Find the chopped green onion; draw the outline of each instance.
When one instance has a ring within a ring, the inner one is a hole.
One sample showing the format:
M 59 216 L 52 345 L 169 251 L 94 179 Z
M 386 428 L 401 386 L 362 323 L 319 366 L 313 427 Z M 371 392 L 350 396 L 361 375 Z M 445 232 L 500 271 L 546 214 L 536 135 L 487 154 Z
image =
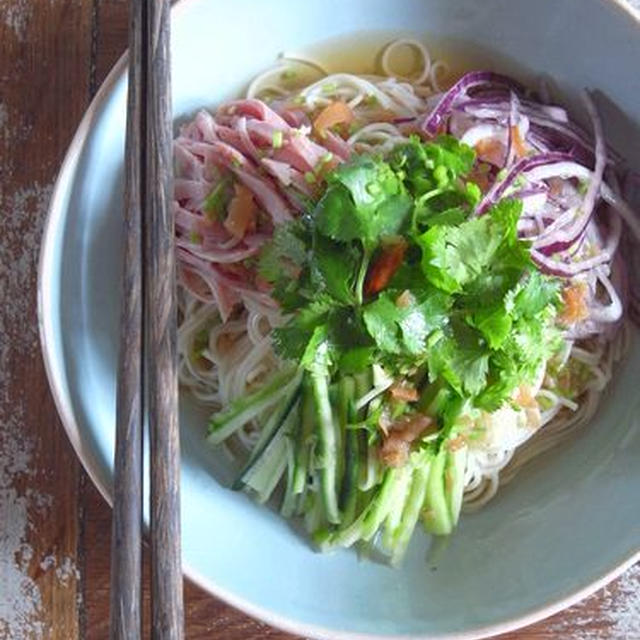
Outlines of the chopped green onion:
M 316 177 L 314 173 L 310 171 L 309 171 L 304 174 L 305 181 L 309 184 L 314 184 L 316 181 Z
M 283 132 L 280 130 L 275 130 L 272 134 L 272 149 L 280 149 L 283 145 Z
M 231 196 L 230 189 L 232 180 L 228 175 L 218 182 L 205 200 L 202 207 L 208 219 L 213 220 L 221 218 Z

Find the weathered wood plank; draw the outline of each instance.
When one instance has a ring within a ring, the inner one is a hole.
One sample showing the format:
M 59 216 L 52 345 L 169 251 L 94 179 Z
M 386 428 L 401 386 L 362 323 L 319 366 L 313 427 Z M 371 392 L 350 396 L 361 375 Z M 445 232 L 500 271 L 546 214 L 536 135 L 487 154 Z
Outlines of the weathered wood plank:
M 49 395 L 38 346 L 36 314 L 36 271 L 41 230 L 53 179 L 88 101 L 91 4 L 64 0 L 43 3 L 3 0 L 0 4 L 0 276 L 0 638 L 44 638 L 62 640 L 78 637 L 78 607 L 81 601 L 77 570 L 77 490 L 79 467 L 61 427 Z

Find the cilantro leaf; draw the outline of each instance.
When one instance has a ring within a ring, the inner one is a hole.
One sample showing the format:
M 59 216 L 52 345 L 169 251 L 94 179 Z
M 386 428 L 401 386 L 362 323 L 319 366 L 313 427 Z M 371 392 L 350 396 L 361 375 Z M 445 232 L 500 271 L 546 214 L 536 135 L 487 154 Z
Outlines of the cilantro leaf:
M 302 327 L 296 324 L 288 324 L 274 329 L 271 333 L 274 349 L 283 360 L 299 360 L 303 357 L 306 348 L 313 333 L 312 329 Z
M 393 354 L 399 354 L 402 350 L 401 342 L 397 322 L 399 315 L 398 310 L 394 302 L 385 293 L 376 300 L 366 306 L 363 312 L 364 321 L 368 331 L 380 349 L 385 352 Z
M 487 341 L 490 348 L 495 350 L 500 348 L 512 329 L 512 318 L 506 310 L 503 303 L 495 307 L 490 307 L 482 309 L 475 314 L 469 323 L 478 329 Z
M 519 316 L 530 318 L 534 317 L 545 309 L 550 304 L 557 305 L 560 300 L 560 284 L 558 280 L 550 278 L 546 276 L 536 269 L 532 267 L 528 272 L 525 279 L 511 292 L 509 292 L 506 302 L 507 307 L 511 309 Z
M 285 277 L 289 278 L 294 277 L 297 271 L 303 266 L 307 259 L 307 247 L 304 236 L 304 228 L 300 222 L 293 222 L 277 226 L 271 239 L 261 250 L 258 263 L 258 272 L 260 276 L 269 282 L 274 283 L 281 278 Z
M 393 354 L 403 353 L 418 356 L 424 354 L 428 336 L 443 325 L 447 318 L 447 311 L 451 302 L 448 296 L 428 285 L 425 289 L 418 291 L 403 290 L 405 291 L 390 290 L 383 293 L 374 301 L 364 307 L 363 316 L 367 329 L 381 351 Z
M 320 234 L 314 234 L 312 256 L 310 264 L 311 270 L 311 282 L 320 290 L 324 289 L 339 302 L 343 304 L 351 304 L 354 300 L 353 286 L 357 267 L 360 257 L 359 252 L 353 245 L 339 244 Z
M 401 181 L 388 165 L 380 159 L 370 156 L 359 156 L 354 160 L 339 167 L 329 176 L 327 190 L 316 206 L 313 216 L 316 227 L 319 232 L 335 240 L 346 242 L 359 239 L 367 249 L 373 248 L 382 237 L 397 234 L 405 223 L 412 205 L 412 200 L 406 192 Z
M 460 323 L 445 333 L 430 349 L 428 362 L 430 378 L 434 380 L 441 375 L 460 396 L 473 396 L 481 392 L 485 388 L 489 365 L 489 353 L 480 334 L 464 324 Z
M 500 202 L 484 216 L 471 219 L 456 226 L 434 226 L 416 239 L 422 250 L 422 268 L 429 281 L 436 286 L 449 293 L 461 292 L 465 286 L 481 274 L 491 263 L 501 245 L 510 246 L 517 242 L 517 222 L 523 204 L 515 199 Z

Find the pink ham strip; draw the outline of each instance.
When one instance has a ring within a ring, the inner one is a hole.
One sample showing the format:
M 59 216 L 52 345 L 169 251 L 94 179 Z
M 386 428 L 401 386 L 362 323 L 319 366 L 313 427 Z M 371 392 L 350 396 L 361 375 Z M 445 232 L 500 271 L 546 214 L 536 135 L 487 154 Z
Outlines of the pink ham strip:
M 188 151 L 181 143 L 174 142 L 174 157 L 175 173 L 178 177 L 191 180 L 203 180 L 203 164 L 201 160 Z
M 299 128 L 303 126 L 311 126 L 311 122 L 307 114 L 302 109 L 284 109 L 280 111 L 277 111 L 282 118 L 291 126 L 295 128 Z
M 326 156 L 327 150 L 314 142 L 300 132 L 296 132 L 288 137 L 283 147 L 274 152 L 273 158 L 283 162 L 287 162 L 302 172 L 313 171 L 318 163 Z
M 257 199 L 264 208 L 271 216 L 274 224 L 281 224 L 291 220 L 292 216 L 289 208 L 286 203 L 278 193 L 275 186 L 267 179 L 252 173 L 244 168 L 233 168 L 234 173 L 245 186 L 251 190 Z
M 272 125 L 272 126 L 286 130 L 288 126 L 285 120 L 262 101 L 254 99 L 246 99 L 227 102 L 219 107 L 218 114 L 235 115 L 243 115 L 257 119 Z
M 208 182 L 192 180 L 181 178 L 175 178 L 174 183 L 174 198 L 179 201 L 187 200 L 192 203 L 192 208 L 197 208 L 204 201 L 211 190 L 211 186 Z
M 251 190 L 258 201 L 271 216 L 275 225 L 292 219 L 289 208 L 277 191 L 276 187 L 266 178 L 259 175 L 253 165 L 247 160 L 245 156 L 232 146 L 221 142 L 214 142 L 210 144 L 204 143 L 193 143 L 191 147 L 194 152 L 205 157 L 208 162 L 220 165 L 233 171 L 243 184 Z
M 213 270 L 206 270 L 199 268 L 195 268 L 185 265 L 183 260 L 181 267 L 181 280 L 185 287 L 196 297 L 204 302 L 208 303 L 215 302 L 223 321 L 227 321 L 235 306 L 241 302 L 240 297 L 233 288 L 228 287 L 220 282 Z
M 336 134 L 330 131 L 326 131 L 323 143 L 325 148 L 336 156 L 340 160 L 347 161 L 350 157 L 352 153 L 352 149 L 348 143 Z
M 270 158 L 262 158 L 261 163 L 270 174 L 274 177 L 285 187 L 294 186 L 305 195 L 310 196 L 311 192 L 310 186 L 306 181 L 303 174 L 287 163 L 274 160 Z
M 245 154 L 249 156 L 255 163 L 259 164 L 260 160 L 260 155 L 247 129 L 247 121 L 245 117 L 240 117 L 235 124 L 235 131 L 238 133 L 240 141 L 244 148 Z
M 184 232 L 199 231 L 199 226 L 202 221 L 202 216 L 194 213 L 184 208 L 179 206 L 177 202 L 174 202 L 174 215 L 175 225 L 178 230 Z
M 203 245 L 197 244 L 190 242 L 188 238 L 181 237 L 176 239 L 176 245 L 185 249 L 195 256 L 207 261 L 222 264 L 229 264 L 241 261 L 256 254 L 259 248 L 258 246 L 254 247 L 248 247 L 244 246 L 228 250 L 212 249 L 205 249 Z

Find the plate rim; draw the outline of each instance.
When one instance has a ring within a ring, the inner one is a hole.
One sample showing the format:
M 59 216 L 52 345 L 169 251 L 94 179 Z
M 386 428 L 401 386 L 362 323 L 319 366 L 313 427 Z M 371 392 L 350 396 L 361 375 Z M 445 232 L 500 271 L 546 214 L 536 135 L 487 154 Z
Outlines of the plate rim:
M 64 376 L 57 375 L 64 365 L 58 362 L 55 353 L 56 336 L 51 313 L 52 302 L 51 271 L 48 267 L 56 260 L 55 233 L 65 213 L 64 201 L 66 192 L 73 179 L 81 154 L 98 112 L 116 84 L 126 72 L 129 52 L 125 51 L 111 69 L 88 106 L 69 145 L 54 184 L 42 231 L 37 273 L 37 319 L 41 351 L 48 384 L 62 425 L 78 459 L 94 485 L 111 508 L 113 503 L 112 488 L 102 480 L 101 475 L 91 462 L 92 455 L 83 442 L 81 431 L 63 382 Z M 287 632 L 321 640 L 471 640 L 479 640 L 523 628 L 547 618 L 583 600 L 611 582 L 640 560 L 640 545 L 637 550 L 624 555 L 612 569 L 601 574 L 594 580 L 559 599 L 540 606 L 522 615 L 497 623 L 462 632 L 421 635 L 392 634 L 378 635 L 340 630 L 301 622 L 273 612 L 232 593 L 201 573 L 188 563 L 183 562 L 183 574 L 204 591 L 257 620 Z M 596 0 L 625 14 L 626 18 L 634 22 L 640 33 L 640 9 L 636 9 L 624 0 Z M 177 0 L 171 8 L 172 18 L 195 0 Z

